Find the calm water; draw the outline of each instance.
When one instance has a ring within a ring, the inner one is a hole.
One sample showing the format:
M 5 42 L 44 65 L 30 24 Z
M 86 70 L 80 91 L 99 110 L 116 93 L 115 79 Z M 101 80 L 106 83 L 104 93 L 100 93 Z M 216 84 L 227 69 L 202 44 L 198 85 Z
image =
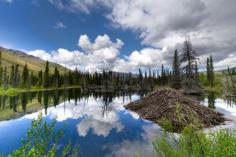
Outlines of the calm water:
M 141 97 L 137 94 L 133 93 L 99 94 L 84 94 L 74 89 L 74 90 L 42 92 L 36 92 L 21 94 L 14 97 L 0 97 L 0 154 L 2 153 L 7 154 L 20 146 L 21 139 L 25 137 L 27 129 L 31 124 L 32 119 L 37 117 L 39 112 L 43 112 L 45 121 L 51 121 L 55 119 L 57 122 L 56 129 L 64 128 L 63 131 L 65 135 L 63 139 L 60 142 L 59 146 L 66 143 L 70 140 L 73 145 L 79 145 L 79 151 L 80 157 L 122 157 L 133 157 L 135 152 L 140 152 L 144 157 L 153 156 L 154 152 L 153 151 L 152 142 L 156 136 L 161 135 L 161 128 L 157 125 L 142 119 L 136 114 L 125 109 L 123 106 L 131 101 L 137 100 Z M 221 99 L 216 99 L 210 95 L 201 101 L 205 105 L 215 109 L 220 112 L 224 113 L 230 118 L 235 120 L 223 127 L 236 128 L 236 107 L 234 103 L 227 102 Z

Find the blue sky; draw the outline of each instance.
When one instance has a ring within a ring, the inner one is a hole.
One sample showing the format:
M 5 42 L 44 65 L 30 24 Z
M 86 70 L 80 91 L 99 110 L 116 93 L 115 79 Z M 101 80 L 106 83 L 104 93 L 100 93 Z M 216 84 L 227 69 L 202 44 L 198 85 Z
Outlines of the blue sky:
M 200 57 L 199 66 L 204 71 L 206 59 L 209 55 L 213 55 L 216 69 L 236 66 L 236 4 L 235 0 L 198 0 L 181 0 L 177 1 L 169 0 L 66 0 L 0 0 L 0 46 L 21 50 L 29 54 L 64 65 L 72 69 L 77 67 L 81 70 L 90 71 L 92 72 L 105 69 L 110 70 L 126 72 L 137 72 L 138 68 L 147 69 L 159 69 L 163 63 L 167 68 L 171 67 L 174 49 L 178 49 L 180 54 L 182 50 L 182 45 L 186 37 L 190 37 L 193 47 Z
M 89 14 L 83 13 L 77 14 L 66 11 L 62 11 L 53 6 L 49 1 L 45 0 L 38 1 L 22 0 L 17 1 L 9 3 L 8 2 L 0 1 L 0 18 L 3 21 L 0 26 L 0 43 L 4 46 L 16 49 L 30 50 L 39 49 L 43 49 L 47 51 L 55 50 L 62 47 L 71 50 L 78 49 L 77 44 L 78 37 L 83 34 L 87 34 L 91 39 L 95 39 L 99 35 L 105 34 L 109 35 L 112 40 L 119 38 L 126 43 L 122 49 L 123 54 L 129 53 L 138 48 L 138 49 L 142 47 L 139 39 L 137 35 L 129 30 L 123 30 L 114 28 L 110 25 L 112 25 L 105 16 L 106 8 L 96 9 L 93 14 Z M 55 28 L 56 24 L 60 22 L 65 25 L 65 28 Z

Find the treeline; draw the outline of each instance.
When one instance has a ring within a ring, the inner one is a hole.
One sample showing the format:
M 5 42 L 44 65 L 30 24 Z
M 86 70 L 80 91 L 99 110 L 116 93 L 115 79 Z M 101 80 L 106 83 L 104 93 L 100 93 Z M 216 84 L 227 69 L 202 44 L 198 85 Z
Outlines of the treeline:
M 79 71 L 77 68 L 73 71 L 65 68 L 65 71 L 59 71 L 57 67 L 55 67 L 54 71 L 50 72 L 49 68 L 50 64 L 47 60 L 45 68 L 38 72 L 30 71 L 27 65 L 20 69 L 19 65 L 12 65 L 8 70 L 6 66 L 2 66 L 2 54 L 0 51 L 0 86 L 6 89 L 10 87 L 15 88 L 22 88 L 31 89 L 32 87 L 43 88 L 56 88 L 72 86 L 79 86 L 85 90 L 95 90 L 93 89 L 102 90 L 153 90 L 155 86 L 170 86 L 176 89 L 185 89 L 189 91 L 196 92 L 200 92 L 201 88 L 198 70 L 198 62 L 197 53 L 193 49 L 190 40 L 185 40 L 183 50 L 181 54 L 178 53 L 178 50 L 175 50 L 173 60 L 172 70 L 168 69 L 163 64 L 160 71 L 151 69 L 147 70 L 143 70 L 139 69 L 139 74 L 127 73 L 121 73 L 109 71 L 105 71 L 92 73 Z M 207 60 L 207 79 L 213 87 L 214 81 L 214 73 L 213 60 L 211 55 Z
M 236 75 L 236 68 L 230 68 L 228 67 L 227 71 L 225 70 L 224 69 L 223 74 L 234 75 Z
M 88 89 L 109 90 L 121 89 L 126 90 L 148 90 L 153 89 L 155 84 L 164 85 L 168 84 L 171 72 L 162 65 L 162 70 L 160 76 L 158 71 L 153 71 L 149 70 L 149 72 L 145 71 L 143 74 L 140 69 L 139 74 L 125 73 L 121 73 L 109 71 L 105 71 L 92 73 L 79 71 L 77 68 L 73 71 L 65 68 L 65 71 L 61 72 L 55 66 L 54 72 L 50 72 L 49 68 L 50 64 L 48 61 L 46 62 L 45 69 L 43 69 L 38 72 L 30 71 L 27 64 L 24 65 L 23 69 L 18 65 L 12 65 L 8 70 L 6 66 L 2 66 L 2 54 L 0 51 L 0 86 L 6 89 L 11 88 L 9 87 L 16 88 L 20 88 L 31 89 L 32 87 L 43 88 L 56 88 L 72 86 L 81 86 L 84 90 Z
M 33 87 L 45 88 L 54 87 L 60 87 L 64 85 L 68 86 L 69 85 L 78 85 L 80 82 L 77 80 L 83 75 L 77 71 L 72 71 L 67 69 L 66 68 L 64 73 L 60 74 L 59 70 L 55 66 L 54 72 L 49 73 L 49 63 L 47 60 L 45 68 L 38 72 L 32 71 L 30 71 L 27 64 L 26 63 L 22 70 L 18 64 L 16 64 L 12 65 L 9 69 L 5 66 L 2 65 L 2 53 L 0 50 L 0 86 L 4 88 L 4 89 L 8 89 L 9 87 L 16 88 L 25 88 L 29 89 Z

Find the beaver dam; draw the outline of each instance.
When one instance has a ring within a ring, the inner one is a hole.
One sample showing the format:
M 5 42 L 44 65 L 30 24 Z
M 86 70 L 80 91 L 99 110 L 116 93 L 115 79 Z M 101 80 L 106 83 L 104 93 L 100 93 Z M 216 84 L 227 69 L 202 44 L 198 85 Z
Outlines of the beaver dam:
M 170 89 L 163 89 L 151 93 L 142 99 L 131 103 L 125 106 L 125 108 L 129 109 L 138 113 L 142 118 L 150 120 L 160 124 L 163 119 L 167 119 L 172 124 L 173 132 L 179 132 L 186 126 L 190 124 L 200 123 L 204 127 L 210 127 L 218 125 L 224 123 L 225 119 L 222 114 L 215 111 L 200 104 L 200 102 L 186 95 L 182 94 L 182 92 Z

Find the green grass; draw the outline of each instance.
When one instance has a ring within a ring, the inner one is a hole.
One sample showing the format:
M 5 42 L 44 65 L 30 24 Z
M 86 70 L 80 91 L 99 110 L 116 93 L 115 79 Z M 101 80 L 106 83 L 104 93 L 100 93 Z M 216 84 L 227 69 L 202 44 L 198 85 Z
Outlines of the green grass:
M 165 132 L 164 136 L 158 138 L 153 142 L 154 148 L 157 153 L 158 157 L 235 157 L 236 155 L 236 132 L 229 130 L 219 130 L 206 133 L 200 130 L 196 130 L 194 126 L 187 126 L 183 131 L 179 138 L 176 139 L 174 136 L 170 136 L 166 133 Z M 174 144 L 169 141 L 176 141 L 175 142 Z M 169 137 L 173 137 L 171 139 Z
M 54 87 L 48 88 L 38 87 L 34 87 L 30 89 L 18 88 L 9 88 L 5 90 L 6 89 L 0 88 L 0 95 L 5 95 L 12 96 L 16 95 L 20 93 L 26 92 L 41 91 L 51 90 L 62 89 L 67 88 L 65 89 L 76 88 L 80 88 L 80 86 L 65 86 L 67 87 L 62 87 L 58 88 Z

